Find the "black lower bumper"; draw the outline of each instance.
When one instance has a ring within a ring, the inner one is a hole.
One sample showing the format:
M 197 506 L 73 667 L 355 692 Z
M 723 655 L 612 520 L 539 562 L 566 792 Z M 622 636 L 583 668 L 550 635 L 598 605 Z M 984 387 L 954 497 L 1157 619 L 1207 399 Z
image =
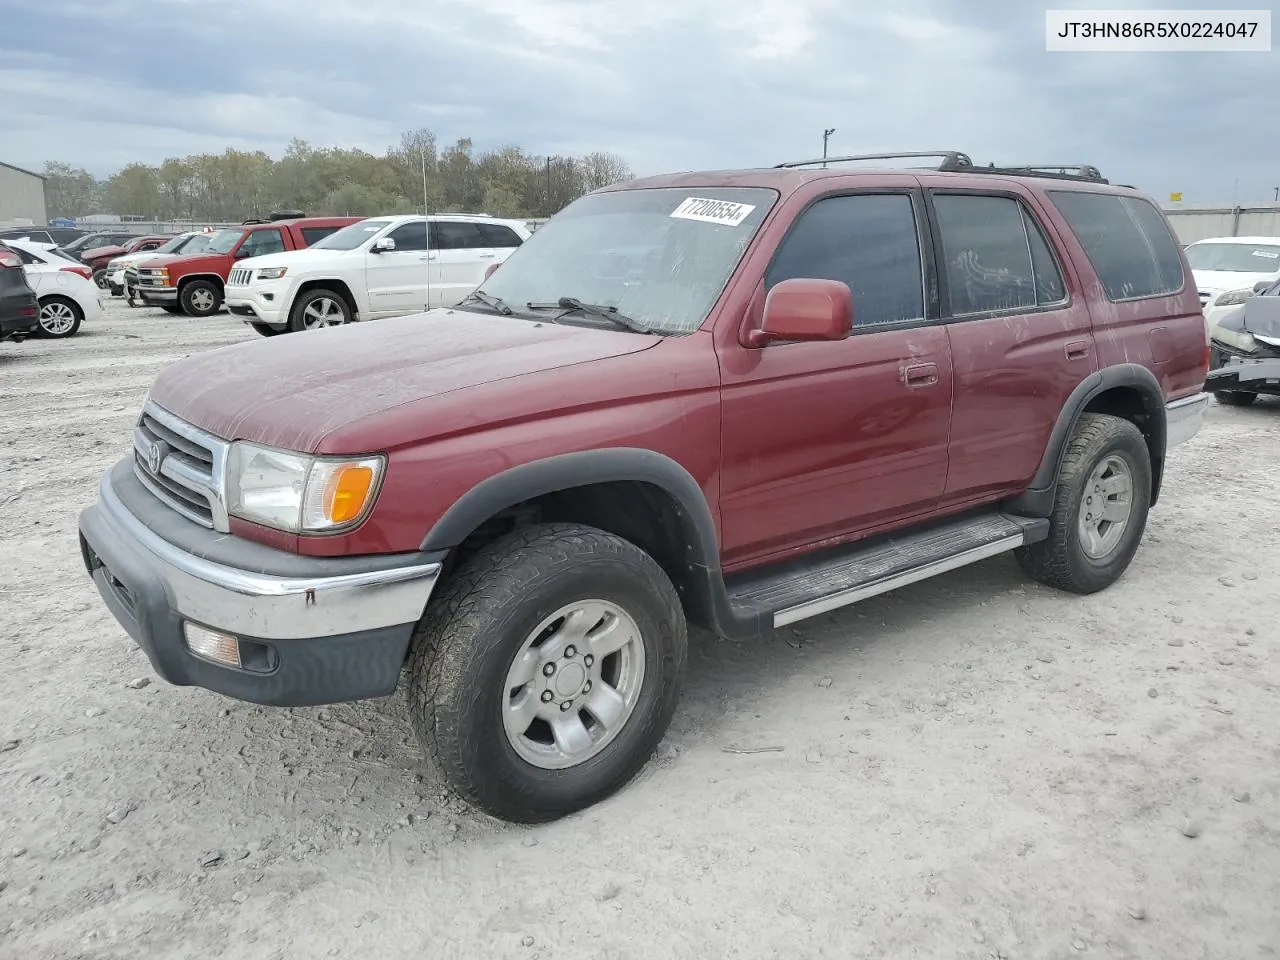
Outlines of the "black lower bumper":
M 298 596 L 298 619 L 280 596 L 254 597 L 228 591 L 224 602 L 228 620 L 237 622 L 234 629 L 205 613 L 198 618 L 183 610 L 183 591 L 192 596 L 192 583 L 216 604 L 224 603 L 216 585 L 194 580 L 130 535 L 117 518 L 119 500 L 102 498 L 80 515 L 79 542 L 85 566 L 110 611 L 145 653 L 159 676 L 172 684 L 200 686 L 240 700 L 276 706 L 304 706 L 385 696 L 394 693 L 415 625 L 413 621 L 350 632 L 288 638 L 255 636 L 243 626 L 249 622 L 296 628 L 308 611 L 323 610 L 330 599 Z M 198 657 L 186 644 L 186 623 L 232 634 L 238 638 L 243 666 L 235 667 Z M 278 553 L 246 542 L 247 569 L 262 571 L 264 553 Z M 281 554 L 292 583 L 305 572 L 306 559 L 293 554 Z M 314 562 L 316 580 L 344 576 L 331 558 Z M 354 612 L 335 597 L 332 608 L 349 618 Z M 118 469 L 107 476 L 103 491 L 124 474 Z M 356 574 L 359 558 L 337 561 Z M 423 604 L 430 591 L 430 581 L 423 588 Z M 220 537 L 220 546 L 225 550 L 230 538 Z M 202 535 L 217 535 L 191 524 Z M 203 550 L 199 543 L 193 543 L 194 552 Z
M 1210 392 L 1240 392 L 1273 395 L 1280 395 L 1280 357 L 1266 357 L 1244 358 L 1229 355 L 1215 347 L 1211 351 L 1210 369 L 1206 377 L 1204 389 Z

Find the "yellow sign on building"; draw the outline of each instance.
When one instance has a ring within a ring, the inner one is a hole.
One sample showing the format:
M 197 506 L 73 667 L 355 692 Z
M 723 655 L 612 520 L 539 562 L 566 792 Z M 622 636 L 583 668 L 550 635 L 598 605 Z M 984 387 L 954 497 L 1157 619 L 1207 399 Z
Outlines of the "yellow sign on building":
M 1182 192 L 1170 192 L 1170 202 L 1182 202 Z

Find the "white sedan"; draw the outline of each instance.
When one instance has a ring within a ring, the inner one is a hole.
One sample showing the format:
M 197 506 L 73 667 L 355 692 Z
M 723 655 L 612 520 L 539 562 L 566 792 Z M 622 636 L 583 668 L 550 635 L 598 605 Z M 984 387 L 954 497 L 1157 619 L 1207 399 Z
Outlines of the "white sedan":
M 43 245 L 24 241 L 5 240 L 0 242 L 20 256 L 30 285 L 37 295 L 40 309 L 37 336 L 48 338 L 67 338 L 78 332 L 83 322 L 99 320 L 103 313 L 101 290 L 93 283 L 91 268 L 56 249 L 46 250 Z

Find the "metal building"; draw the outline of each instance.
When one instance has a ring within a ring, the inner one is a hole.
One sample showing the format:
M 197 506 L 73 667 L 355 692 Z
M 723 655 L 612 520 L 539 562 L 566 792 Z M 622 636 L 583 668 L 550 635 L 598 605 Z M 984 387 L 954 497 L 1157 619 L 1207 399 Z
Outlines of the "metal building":
M 1261 203 L 1252 205 L 1187 207 L 1181 205 L 1165 207 L 1165 212 L 1179 240 L 1185 244 L 1212 237 L 1257 236 L 1275 237 L 1280 236 L 1280 203 Z
M 45 192 L 45 179 L 40 175 L 0 161 L 0 224 L 43 225 L 47 223 Z

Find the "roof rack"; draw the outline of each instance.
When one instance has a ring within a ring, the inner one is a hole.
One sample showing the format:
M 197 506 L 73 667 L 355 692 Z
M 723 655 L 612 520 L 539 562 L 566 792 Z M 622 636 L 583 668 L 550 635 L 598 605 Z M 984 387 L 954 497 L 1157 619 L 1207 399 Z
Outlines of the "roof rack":
M 797 168 L 815 165 L 824 165 L 857 161 L 914 158 L 941 158 L 941 163 L 935 168 L 940 170 L 951 169 L 967 169 L 973 166 L 971 159 L 964 153 L 957 151 L 924 151 L 859 155 L 819 158 L 811 160 L 787 162 L 775 165 L 775 169 Z
M 974 168 L 974 172 L 982 172 L 1021 176 L 1047 177 L 1060 179 L 1081 180 L 1093 182 L 1108 183 L 1097 167 L 1086 164 L 1040 164 L 1028 165 L 1020 164 L 997 167 L 992 163 L 986 166 Z

